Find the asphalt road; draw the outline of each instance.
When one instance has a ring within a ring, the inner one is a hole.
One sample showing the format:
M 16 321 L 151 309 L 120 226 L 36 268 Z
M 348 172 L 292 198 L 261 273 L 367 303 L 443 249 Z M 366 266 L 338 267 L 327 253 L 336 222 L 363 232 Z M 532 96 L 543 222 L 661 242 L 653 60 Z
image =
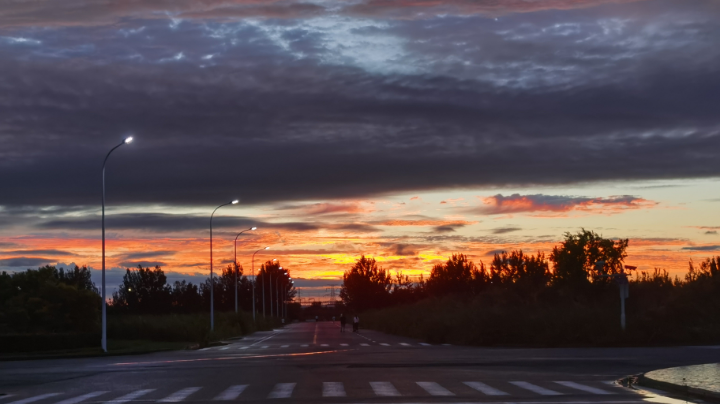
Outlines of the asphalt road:
M 0 404 L 52 404 L 150 402 L 195 402 L 238 401 L 252 403 L 504 403 L 625 404 L 646 402 L 646 397 L 627 389 L 613 385 L 612 381 L 627 375 L 667 367 L 720 361 L 720 347 L 513 349 L 482 348 L 423 344 L 417 341 L 366 330 L 341 333 L 336 322 L 307 322 L 288 326 L 276 331 L 258 333 L 225 346 L 195 351 L 179 351 L 144 355 L 79 359 L 0 362 L 0 398 Z

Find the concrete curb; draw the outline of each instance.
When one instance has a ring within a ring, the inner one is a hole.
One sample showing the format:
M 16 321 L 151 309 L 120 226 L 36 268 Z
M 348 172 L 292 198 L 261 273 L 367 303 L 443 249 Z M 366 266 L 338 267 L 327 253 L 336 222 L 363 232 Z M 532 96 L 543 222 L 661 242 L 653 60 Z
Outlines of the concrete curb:
M 637 383 L 638 385 L 665 391 L 681 395 L 692 396 L 700 398 L 709 399 L 716 401 L 720 401 L 720 393 L 699 388 L 676 384 L 651 378 L 646 375 L 648 374 L 641 374 L 637 379 Z

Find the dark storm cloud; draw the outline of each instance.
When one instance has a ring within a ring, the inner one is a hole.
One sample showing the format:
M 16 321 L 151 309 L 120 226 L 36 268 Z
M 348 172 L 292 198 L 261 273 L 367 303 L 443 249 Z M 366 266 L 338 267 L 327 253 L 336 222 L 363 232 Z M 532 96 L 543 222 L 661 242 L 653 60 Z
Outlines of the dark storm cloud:
M 165 251 L 160 251 L 144 252 L 125 254 L 121 256 L 121 259 L 127 260 L 131 260 L 151 258 L 170 256 L 174 255 L 178 251 L 164 250 Z
M 61 23 L 50 29 L 26 28 L 37 14 L 29 3 L 16 4 L 0 31 L 0 143 L 1 206 L 72 206 L 96 203 L 100 194 L 100 167 L 106 152 L 128 132 L 136 133 L 136 142 L 116 150 L 107 165 L 107 196 L 109 205 L 155 203 L 213 206 L 237 196 L 246 204 L 333 198 L 358 198 L 394 192 L 460 187 L 571 183 L 612 180 L 703 177 L 720 175 L 720 162 L 713 151 L 720 148 L 720 124 L 715 106 L 720 102 L 719 9 L 710 2 L 695 0 L 682 2 L 648 1 L 563 11 L 507 15 L 498 21 L 481 16 L 379 21 L 326 16 L 329 20 L 300 19 L 229 21 L 192 20 L 182 22 L 146 16 L 148 6 L 116 26 L 103 17 L 86 26 L 77 26 L 58 12 Z M 122 228 L 205 229 L 207 218 L 166 219 L 159 217 L 107 218 Z M 43 228 L 96 228 L 97 222 L 64 218 L 44 222 Z M 248 225 L 252 222 L 218 217 L 218 227 Z
M 58 261 L 56 259 L 35 257 L 34 257 L 14 257 L 12 258 L 0 259 L 0 267 L 21 267 L 32 268 L 41 266 L 56 262 Z
M 119 230 L 130 229 L 158 232 L 178 232 L 196 230 L 209 230 L 209 216 L 182 215 L 174 214 L 148 214 L 117 214 L 106 216 L 106 228 Z M 238 229 L 249 228 L 253 226 L 264 229 L 280 229 L 300 231 L 316 230 L 320 227 L 311 223 L 292 222 L 284 223 L 267 223 L 242 217 L 215 216 L 213 220 L 213 229 L 220 229 L 226 228 Z M 97 230 L 100 217 L 92 218 L 78 218 L 42 221 L 35 226 L 42 229 L 61 230 Z
M 151 213 L 146 214 L 138 213 L 132 214 L 114 214 L 106 216 L 106 228 L 114 230 L 135 230 L 160 233 L 167 232 L 203 231 L 209 230 L 209 216 Z M 229 230 L 241 230 L 255 226 L 261 231 L 265 230 L 288 231 L 315 231 L 321 229 L 329 229 L 359 233 L 374 232 L 381 230 L 368 224 L 358 223 L 333 223 L 295 222 L 286 222 L 270 223 L 243 217 L 215 216 L 213 220 L 213 227 L 214 231 Z M 50 230 L 97 230 L 100 222 L 100 217 L 86 217 L 39 221 L 34 224 L 35 228 Z M 128 259 L 152 257 L 151 253 L 139 253 L 134 257 L 125 257 Z M 250 232 L 244 235 L 252 235 Z
M 21 255 L 28 254 L 35 255 L 33 254 L 52 256 L 58 255 L 62 256 L 75 255 L 74 253 L 67 251 L 50 249 L 46 250 L 21 250 L 7 251 L 3 251 L 2 254 L 7 255 Z M 0 247 L 2 247 L 2 244 L 0 244 Z
M 130 268 L 135 268 L 141 266 L 147 268 L 153 268 L 157 266 L 163 267 L 167 265 L 165 262 L 157 261 L 126 261 L 118 264 L 123 267 Z
M 712 245 L 708 246 L 693 246 L 683 247 L 682 250 L 693 251 L 716 251 L 720 250 L 720 245 Z
M 447 225 L 442 225 L 434 227 L 433 230 L 435 232 L 441 233 L 454 232 L 456 229 L 461 228 L 465 226 L 465 224 L 445 224 Z
M 508 233 L 522 230 L 521 228 L 517 227 L 501 227 L 503 228 L 498 228 L 492 229 L 492 233 L 495 234 L 504 234 Z

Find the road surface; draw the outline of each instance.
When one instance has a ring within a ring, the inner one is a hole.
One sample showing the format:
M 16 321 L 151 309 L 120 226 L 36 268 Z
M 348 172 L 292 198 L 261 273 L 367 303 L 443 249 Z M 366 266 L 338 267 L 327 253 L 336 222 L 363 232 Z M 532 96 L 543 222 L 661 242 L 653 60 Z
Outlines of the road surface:
M 145 402 L 182 402 L 195 403 L 233 401 L 252 403 L 504 403 L 624 404 L 642 403 L 644 397 L 630 390 L 613 385 L 612 381 L 623 376 L 665 367 L 720 361 L 720 347 L 526 349 L 484 348 L 426 344 L 415 340 L 364 330 L 357 333 L 339 331 L 339 324 L 330 322 L 305 322 L 270 332 L 261 332 L 224 346 L 201 350 L 168 352 L 144 355 L 99 358 L 0 362 L 0 400 L 0 404 L 71 404 Z

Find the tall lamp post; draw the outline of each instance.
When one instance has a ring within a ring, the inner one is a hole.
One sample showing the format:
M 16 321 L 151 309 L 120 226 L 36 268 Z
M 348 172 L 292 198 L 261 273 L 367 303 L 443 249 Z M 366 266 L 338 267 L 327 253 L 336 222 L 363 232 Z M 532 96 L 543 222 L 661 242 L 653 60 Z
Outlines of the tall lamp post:
M 257 227 L 252 227 L 242 231 L 236 235 L 234 242 L 234 255 L 235 277 L 235 312 L 238 313 L 238 276 L 237 253 L 237 240 L 240 235 L 247 231 L 253 231 L 257 229 Z
M 263 250 L 267 250 L 271 247 L 267 246 L 258 250 L 253 253 L 251 262 L 252 262 L 253 286 L 252 302 L 253 318 L 254 322 L 256 318 L 255 305 L 255 293 L 256 281 L 256 277 L 254 273 L 254 258 L 256 253 Z
M 101 346 L 104 352 L 107 352 L 106 317 L 106 298 L 105 265 L 105 169 L 107 161 L 111 153 L 116 149 L 125 144 L 128 144 L 132 142 L 133 138 L 132 136 L 126 138 L 119 144 L 111 149 L 107 154 L 104 160 L 102 168 L 102 327 Z
M 233 204 L 236 204 L 240 201 L 234 200 L 220 205 L 212 212 L 210 220 L 210 271 L 211 289 L 210 298 L 211 302 L 210 306 L 211 314 L 211 331 L 215 330 L 214 329 L 214 289 L 213 266 L 213 260 L 212 237 L 212 220 L 215 212 L 221 207 Z
M 271 317 L 273 313 L 273 305 L 272 286 L 272 274 L 270 274 L 269 277 L 270 283 L 269 287 L 270 299 L 270 310 L 269 310 Z M 279 281 L 276 277 L 276 286 L 279 282 Z M 277 269 L 281 270 L 284 268 L 280 267 Z M 277 306 L 277 301 L 275 305 Z M 277 298 L 277 293 L 276 296 Z
M 283 309 L 282 311 L 280 306 L 282 305 L 284 300 L 280 298 L 280 284 L 279 279 L 276 283 L 276 294 L 277 298 L 276 305 L 277 305 L 276 310 L 276 315 L 279 319 L 281 314 L 282 313 L 280 312 L 285 310 Z M 287 272 L 283 271 L 282 275 L 288 276 Z M 281 270 L 284 268 L 280 267 L 279 269 Z

